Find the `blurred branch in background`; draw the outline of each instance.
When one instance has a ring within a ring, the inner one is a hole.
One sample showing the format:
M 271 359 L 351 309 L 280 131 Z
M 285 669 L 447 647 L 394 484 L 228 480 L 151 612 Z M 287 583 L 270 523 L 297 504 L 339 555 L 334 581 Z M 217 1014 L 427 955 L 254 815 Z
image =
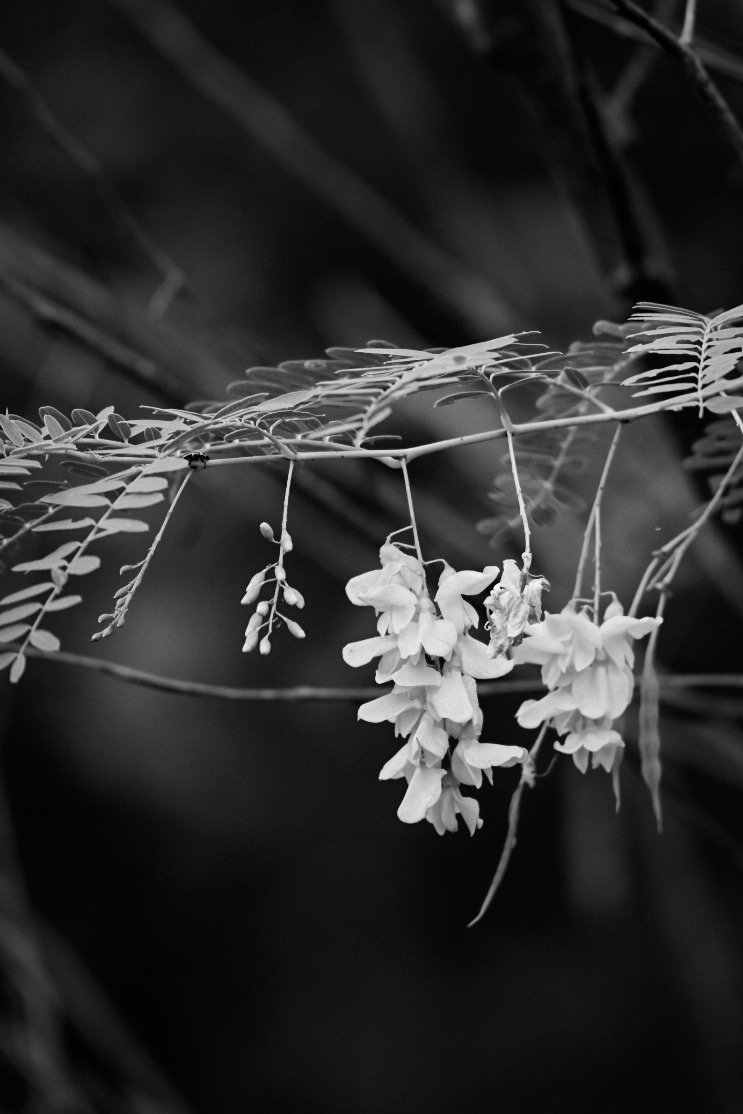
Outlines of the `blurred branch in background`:
M 461 324 L 476 335 L 496 335 L 520 326 L 519 314 L 485 277 L 432 241 L 374 189 L 307 133 L 279 102 L 234 63 L 220 54 L 170 0 L 107 0 L 135 24 L 147 42 L 201 93 L 224 110 L 250 137 L 269 151 L 286 169 L 358 231 L 399 270 L 454 314 Z
M 152 317 L 129 295 L 115 291 L 0 223 L 0 280 L 6 292 L 40 322 L 73 336 L 77 342 L 101 356 L 121 374 L 163 401 L 182 402 L 191 397 L 218 392 L 241 367 L 210 328 L 202 326 L 194 316 L 174 306 L 166 319 Z
M 193 299 L 199 301 L 191 284 L 175 262 L 153 239 L 129 210 L 119 192 L 105 173 L 100 163 L 64 126 L 50 109 L 30 79 L 0 47 L 0 75 L 21 97 L 36 122 L 64 152 L 71 162 L 90 182 L 115 222 L 124 230 L 162 276 L 162 282 L 151 299 L 149 311 L 154 318 L 165 314 L 172 301 L 183 290 Z
M 743 130 L 727 102 L 711 79 L 702 59 L 691 42 L 670 32 L 663 24 L 630 0 L 610 0 L 615 10 L 642 29 L 675 61 L 681 65 L 694 92 L 714 121 L 730 152 L 743 166 Z
M 86 968 L 57 932 L 31 913 L 15 851 L 15 840 L 4 791 L 0 788 L 0 1106 L 3 1111 L 42 1111 L 46 1114 L 65 1114 L 70 1110 L 84 1114 L 185 1114 L 187 1110 L 163 1075 L 125 1027 Z
M 564 0 L 565 6 L 590 21 L 610 29 L 614 34 L 646 45 L 651 49 L 656 49 L 659 44 L 654 44 L 636 22 L 631 21 L 630 17 L 621 13 L 609 11 L 601 0 Z M 695 34 L 695 48 L 699 57 L 709 70 L 736 81 L 743 82 L 743 60 L 732 52 L 702 36 Z M 659 17 L 666 23 L 670 22 L 660 13 Z
M 558 189 L 583 227 L 608 289 L 629 302 L 641 297 L 667 301 L 673 298 L 662 238 L 648 204 L 638 205 L 636 181 L 603 116 L 593 79 L 575 43 L 558 0 L 508 0 L 494 3 L 489 0 L 472 0 L 465 4 L 439 0 L 459 27 L 473 51 L 509 77 L 537 127 L 544 159 Z

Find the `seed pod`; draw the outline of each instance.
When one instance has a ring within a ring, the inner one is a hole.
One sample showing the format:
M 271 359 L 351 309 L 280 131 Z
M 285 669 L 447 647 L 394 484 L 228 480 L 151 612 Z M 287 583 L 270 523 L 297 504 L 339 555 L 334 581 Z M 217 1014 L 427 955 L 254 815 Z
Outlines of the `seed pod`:
M 270 653 L 271 645 L 270 640 L 268 636 L 264 636 L 264 638 L 260 641 L 259 648 L 260 654 L 265 656 Z
M 305 633 L 299 624 L 294 621 L 289 619 L 285 619 L 286 626 L 291 634 L 295 637 L 301 639 L 305 638 Z
M 247 605 L 253 603 L 258 596 L 265 580 L 265 570 L 262 570 L 253 576 L 247 586 L 243 597 L 241 603 Z
M 258 634 L 254 632 L 247 633 L 243 647 L 243 652 L 250 652 L 255 649 L 258 642 Z
M 272 527 L 266 522 L 260 523 L 260 531 L 263 537 L 267 540 L 275 540 L 274 533 Z

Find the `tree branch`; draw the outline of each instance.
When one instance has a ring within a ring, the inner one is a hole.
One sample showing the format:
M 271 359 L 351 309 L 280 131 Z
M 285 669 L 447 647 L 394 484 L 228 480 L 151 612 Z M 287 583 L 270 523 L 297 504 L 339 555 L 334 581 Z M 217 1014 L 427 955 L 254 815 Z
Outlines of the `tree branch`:
M 120 681 L 181 695 L 202 697 L 241 702 L 332 703 L 358 703 L 380 695 L 378 686 L 346 686 L 326 687 L 311 685 L 284 687 L 244 688 L 181 680 L 167 677 L 117 663 L 63 651 L 51 653 L 29 647 L 24 651 L 29 659 L 77 667 L 111 676 Z M 726 688 L 743 689 L 743 674 L 689 674 L 663 675 L 659 678 L 660 688 L 671 693 L 678 688 L 681 692 L 693 688 Z M 544 687 L 537 679 L 511 680 L 479 683 L 477 692 L 482 699 L 491 696 L 538 692 Z M 12 643 L 5 643 L 2 648 L 11 652 L 20 648 Z M 670 702 L 676 703 L 671 695 Z
M 97 352 L 138 385 L 173 403 L 182 404 L 186 399 L 220 392 L 254 354 L 247 351 L 240 361 L 210 329 L 194 319 L 193 309 L 175 305 L 166 319 L 154 319 L 126 295 L 112 292 L 77 268 L 30 242 L 0 222 L 0 281 L 5 292 L 41 322 L 63 330 L 85 346 Z
M 726 101 L 714 84 L 704 64 L 695 49 L 688 43 L 683 41 L 631 0 L 609 0 L 615 10 L 639 27 L 683 68 L 693 90 L 717 125 L 738 162 L 743 166 L 743 130 Z
M 639 43 L 648 43 L 647 35 L 624 15 L 611 12 L 601 5 L 588 0 L 563 0 L 566 7 L 583 17 L 608 28 L 615 34 Z M 705 38 L 695 35 L 696 52 L 708 69 L 722 76 L 743 83 L 743 60 L 725 49 Z

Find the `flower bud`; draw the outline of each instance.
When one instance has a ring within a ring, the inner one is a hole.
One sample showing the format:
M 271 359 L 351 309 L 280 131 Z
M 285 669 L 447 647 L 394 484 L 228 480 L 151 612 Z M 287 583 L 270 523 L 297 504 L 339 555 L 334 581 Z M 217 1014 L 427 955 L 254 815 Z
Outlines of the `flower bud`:
M 268 615 L 270 608 L 269 602 L 264 600 L 259 603 L 256 608 L 256 614 L 262 617 Z
M 289 533 L 283 529 L 281 537 L 281 547 L 284 552 L 290 552 L 293 548 L 293 544 L 292 539 Z
M 258 642 L 258 633 L 254 632 L 247 633 L 243 647 L 243 652 L 250 652 L 255 649 Z
M 270 653 L 271 645 L 269 637 L 265 636 L 260 642 L 259 647 L 260 654 L 265 656 Z
M 284 585 L 283 592 L 283 598 L 287 605 L 293 606 L 297 606 L 300 598 L 299 593 L 294 589 Z
M 278 582 L 284 582 L 286 579 L 286 573 L 283 567 L 277 565 L 275 572 L 275 577 Z
M 242 604 L 251 604 L 258 596 L 264 582 L 265 576 L 265 570 L 261 570 L 252 577 L 246 588 L 244 596 L 241 601 Z
M 262 625 L 262 616 L 257 612 L 251 616 L 245 632 L 246 636 L 255 631 Z
M 275 540 L 275 539 L 272 527 L 266 522 L 262 522 L 260 525 L 260 531 L 263 537 L 267 540 Z
M 289 619 L 284 620 L 289 631 L 294 637 L 301 639 L 305 638 L 305 633 L 299 624 L 294 621 Z

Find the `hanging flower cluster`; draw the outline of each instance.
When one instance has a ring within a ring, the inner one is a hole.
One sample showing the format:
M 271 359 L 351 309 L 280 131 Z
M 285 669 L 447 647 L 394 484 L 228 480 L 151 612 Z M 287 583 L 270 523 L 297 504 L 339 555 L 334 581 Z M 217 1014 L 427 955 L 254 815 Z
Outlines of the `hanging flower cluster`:
M 369 722 L 394 722 L 396 734 L 407 740 L 403 746 L 381 769 L 380 779 L 406 778 L 408 786 L 397 815 L 406 824 L 428 819 L 440 834 L 457 829 L 457 814 L 462 816 L 471 834 L 481 825 L 478 802 L 460 791 L 462 786 L 480 787 L 484 773 L 492 782 L 492 767 L 523 763 L 527 757 L 525 748 L 479 742 L 483 719 L 477 698 L 476 679 L 503 677 L 514 665 L 503 656 L 493 657 L 486 646 L 468 633 L 479 624 L 477 612 L 463 597 L 483 592 L 498 576 L 497 566 L 487 566 L 483 572 L 454 570 L 445 562 L 433 601 L 428 593 L 424 568 L 418 559 L 388 541 L 380 550 L 381 568 L 354 577 L 346 586 L 347 595 L 353 604 L 376 609 L 378 636 L 348 644 L 343 652 L 345 662 L 357 667 L 379 657 L 376 681 L 393 685 L 392 691 L 361 706 L 357 717 Z
M 633 672 L 634 653 L 630 640 L 644 637 L 659 625 L 661 618 L 634 618 L 624 615 L 621 604 L 615 600 L 606 608 L 603 622 L 599 624 L 591 619 L 586 610 L 577 611 L 572 602 L 558 614 L 546 614 L 542 622 L 526 628 L 524 641 L 512 652 L 515 663 L 534 663 L 541 666 L 542 680 L 550 691 L 542 699 L 525 701 L 517 713 L 518 724 L 527 729 L 548 723 L 565 741 L 555 743 L 555 750 L 572 755 L 577 768 L 585 773 L 590 758 L 592 767 L 602 766 L 607 771 L 615 770 L 620 762 L 624 743 L 614 724 L 631 702 L 634 684 Z

